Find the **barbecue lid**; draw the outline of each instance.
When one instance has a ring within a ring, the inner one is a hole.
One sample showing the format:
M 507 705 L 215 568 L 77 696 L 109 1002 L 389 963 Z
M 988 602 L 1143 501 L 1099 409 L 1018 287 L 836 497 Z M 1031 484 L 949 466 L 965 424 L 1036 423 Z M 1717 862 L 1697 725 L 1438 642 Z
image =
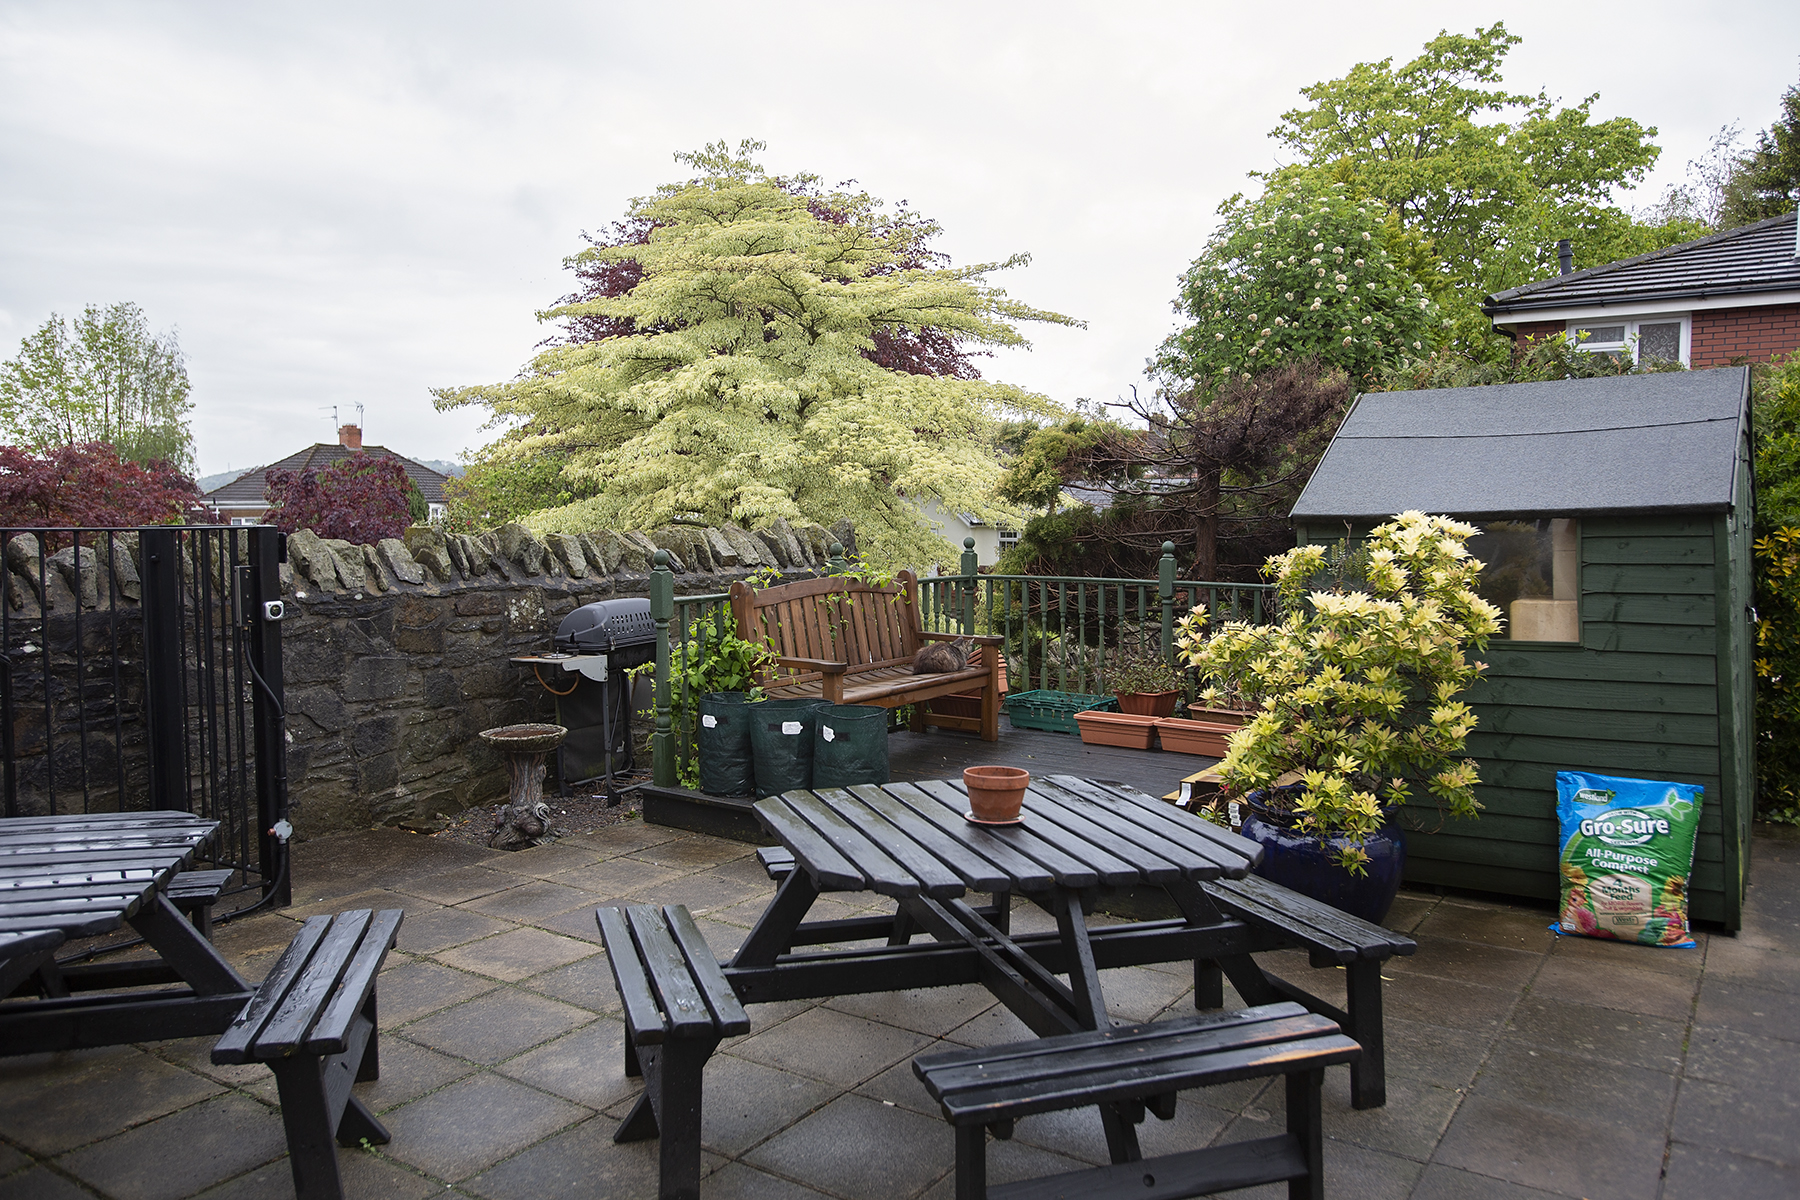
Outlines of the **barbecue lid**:
M 555 646 L 558 651 L 604 653 L 620 647 L 639 645 L 655 641 L 655 629 L 648 598 L 620 598 L 594 602 L 577 608 L 562 619 L 555 636 Z

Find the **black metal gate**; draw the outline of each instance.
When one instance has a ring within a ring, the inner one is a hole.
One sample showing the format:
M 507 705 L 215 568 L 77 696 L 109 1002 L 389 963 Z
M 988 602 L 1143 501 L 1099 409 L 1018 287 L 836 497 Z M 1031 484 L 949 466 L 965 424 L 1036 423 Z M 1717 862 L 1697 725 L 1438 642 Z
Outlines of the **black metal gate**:
M 4 751 L 3 815 L 21 816 L 163 809 L 186 810 L 221 822 L 212 858 L 238 873 L 230 892 L 256 892 L 277 905 L 288 902 L 285 750 L 280 628 L 280 533 L 268 527 L 159 526 L 136 529 L 0 529 L 5 561 L 0 574 L 0 751 Z

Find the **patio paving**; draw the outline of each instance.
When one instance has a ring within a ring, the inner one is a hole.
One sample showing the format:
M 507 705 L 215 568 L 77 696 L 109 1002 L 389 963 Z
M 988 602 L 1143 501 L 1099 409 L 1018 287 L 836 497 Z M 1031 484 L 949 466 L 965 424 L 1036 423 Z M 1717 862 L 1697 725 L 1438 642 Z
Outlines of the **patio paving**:
M 1375 1198 L 1743 1198 L 1800 1196 L 1800 840 L 1764 835 L 1755 840 L 1747 924 L 1739 937 L 1702 936 L 1697 950 L 1669 951 L 1552 937 L 1547 910 L 1416 892 L 1402 893 L 1389 922 L 1419 937 L 1420 951 L 1387 967 L 1389 1104 L 1377 1111 L 1350 1110 L 1346 1070 L 1327 1073 L 1327 1195 Z M 688 903 L 716 952 L 730 953 L 773 892 L 748 846 L 633 822 L 511 855 L 388 830 L 324 838 L 295 847 L 295 906 L 221 926 L 219 948 L 252 978 L 260 978 L 305 915 L 357 907 L 404 907 L 407 916 L 380 983 L 383 1077 L 357 1090 L 394 1133 L 390 1146 L 339 1152 L 351 1197 L 468 1196 L 518 1200 L 655 1195 L 656 1142 L 614 1145 L 610 1135 L 639 1090 L 622 1072 L 622 1023 L 590 909 L 620 900 Z M 710 1200 L 833 1196 L 853 1200 L 952 1196 L 952 1136 L 909 1069 L 915 1054 L 1029 1036 L 1023 1026 L 977 987 L 751 1007 L 752 1033 L 725 1043 L 707 1070 L 702 1195 Z M 291 1197 L 273 1079 L 263 1067 L 212 1067 L 209 1038 L 0 1061 L 0 1200 Z M 1282 1120 L 1282 1087 L 1259 1081 L 1184 1094 L 1173 1122 L 1147 1120 L 1141 1131 L 1147 1155 L 1262 1134 Z M 989 1156 L 996 1182 L 1106 1160 L 1097 1118 L 1089 1110 L 1030 1118 Z M 1108 971 L 1104 985 L 1115 1017 L 1137 1020 L 1192 1010 L 1192 971 L 1173 967 Z M 1291 953 L 1293 971 L 1330 1000 L 1332 982 Z M 823 903 L 837 916 L 877 908 L 840 894 Z M 1014 916 L 1019 929 L 1049 927 L 1048 917 L 1025 905 Z M 1270 1187 L 1233 1195 L 1286 1195 Z

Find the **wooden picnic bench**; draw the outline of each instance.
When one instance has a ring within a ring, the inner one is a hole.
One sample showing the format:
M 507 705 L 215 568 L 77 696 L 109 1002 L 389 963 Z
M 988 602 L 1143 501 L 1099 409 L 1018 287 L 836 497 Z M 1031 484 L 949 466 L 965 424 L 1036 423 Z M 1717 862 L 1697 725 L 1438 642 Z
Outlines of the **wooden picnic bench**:
M 913 659 L 922 645 L 934 641 L 955 641 L 959 635 L 921 630 L 917 578 L 911 571 L 900 571 L 891 585 L 880 587 L 847 577 L 825 577 L 756 590 L 740 580 L 731 586 L 731 602 L 740 638 L 768 647 L 776 656 L 762 683 L 771 698 L 822 698 L 834 704 L 872 705 L 890 709 L 914 704 L 912 728 L 921 732 L 927 725 L 978 732 L 985 741 L 998 741 L 1000 647 L 1002 638 L 981 634 L 970 639 L 983 650 L 980 663 L 952 673 L 913 675 Z M 923 701 L 980 688 L 980 717 L 925 712 Z
M 615 1143 L 659 1138 L 659 1200 L 697 1200 L 699 1192 L 702 1073 L 707 1060 L 723 1038 L 748 1033 L 749 1019 L 686 906 L 601 906 L 595 912 L 626 1021 L 625 1074 L 644 1078 L 646 1088 L 614 1134 Z
M 917 1057 L 913 1068 L 956 1131 L 956 1200 L 1104 1200 L 1108 1197 L 1177 1200 L 1274 1182 L 1288 1181 L 1290 1197 L 1323 1198 L 1321 1088 L 1324 1067 L 1356 1060 L 1362 1051 L 1331 1022 L 1294 1004 L 1284 1004 L 1080 1032 L 1022 1042 Z M 1100 1104 L 1113 1108 L 1122 1122 L 1141 1123 L 1147 1109 L 1163 1120 L 1173 1119 L 1179 1090 L 1278 1075 L 1287 1077 L 1286 1133 L 988 1188 L 986 1178 L 986 1133 L 1009 1139 L 1016 1120 L 1034 1114 Z
M 1257 950 L 1290 948 L 1306 950 L 1313 968 L 1343 967 L 1346 972 L 1346 1005 L 1343 1011 L 1281 978 L 1267 973 L 1248 952 L 1196 963 L 1197 1008 L 1215 1008 L 1223 1005 L 1222 975 L 1229 978 L 1245 1002 L 1256 1006 L 1290 999 L 1335 1022 L 1365 1050 L 1351 1065 L 1352 1105 L 1360 1110 L 1386 1104 L 1381 980 L 1382 964 L 1391 957 L 1413 955 L 1417 945 L 1412 938 L 1356 917 L 1252 874 L 1236 881 L 1223 879 L 1201 883 L 1201 888 L 1222 911 L 1260 932 L 1265 939 Z
M 344 1200 L 334 1140 L 340 1146 L 388 1143 L 389 1132 L 351 1092 L 352 1083 L 377 1079 L 380 1074 L 375 982 L 387 951 L 394 945 L 403 911 L 352 910 L 333 917 L 309 917 L 256 991 L 218 1041 L 211 1054 L 213 1064 L 265 1063 L 275 1074 L 297 1200 Z

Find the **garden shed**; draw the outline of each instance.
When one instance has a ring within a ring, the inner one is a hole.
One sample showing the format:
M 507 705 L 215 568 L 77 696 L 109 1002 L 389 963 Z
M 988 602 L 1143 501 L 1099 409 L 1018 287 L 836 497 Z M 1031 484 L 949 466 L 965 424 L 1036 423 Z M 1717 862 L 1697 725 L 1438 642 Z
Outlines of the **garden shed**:
M 1552 900 L 1558 891 L 1555 772 L 1564 769 L 1701 784 L 1707 790 L 1691 892 L 1692 915 L 1734 929 L 1740 925 L 1754 796 L 1751 564 L 1754 512 L 1748 367 L 1551 382 L 1363 395 L 1354 405 L 1291 513 L 1303 544 L 1356 537 L 1392 514 L 1413 509 L 1459 517 L 1483 529 L 1469 547 L 1485 564 L 1481 589 L 1508 620 L 1483 657 L 1490 667 L 1468 696 L 1480 720 L 1467 745 L 1480 766 L 1481 818 L 1443 823 L 1429 807 L 1410 812 L 1408 853 L 1407 880 Z

